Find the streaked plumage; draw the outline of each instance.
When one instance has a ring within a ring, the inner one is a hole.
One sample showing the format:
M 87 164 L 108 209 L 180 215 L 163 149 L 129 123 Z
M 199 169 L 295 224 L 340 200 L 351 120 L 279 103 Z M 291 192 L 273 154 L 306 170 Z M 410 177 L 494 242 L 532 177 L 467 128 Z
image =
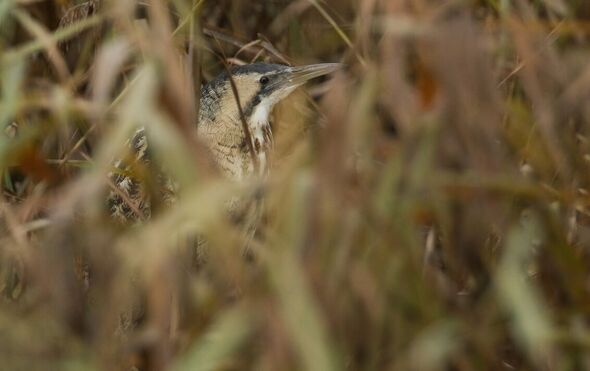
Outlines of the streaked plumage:
M 206 144 L 224 175 L 233 180 L 240 181 L 252 176 L 264 176 L 269 169 L 273 139 L 272 131 L 269 120 L 274 106 L 309 79 L 327 74 L 337 69 L 339 64 L 323 64 L 298 67 L 261 63 L 257 63 L 233 68 L 230 73 L 224 72 L 201 88 L 199 119 L 195 126 L 196 135 Z M 120 171 L 111 173 L 110 178 L 116 187 L 109 196 L 109 205 L 112 216 L 121 221 L 148 219 L 150 215 L 150 202 L 140 183 L 131 175 L 134 167 L 149 163 L 149 155 L 148 140 L 143 129 L 139 129 L 127 143 L 129 150 L 135 154 L 131 162 L 117 161 L 114 166 Z M 167 200 L 173 199 L 174 183 L 164 177 L 158 177 L 163 194 Z M 235 84 L 243 114 L 248 126 L 249 136 L 245 131 L 240 116 L 240 112 L 231 85 L 231 79 Z M 236 200 L 227 207 L 233 212 L 237 211 L 239 202 Z M 247 139 L 248 135 L 255 157 L 253 161 Z
M 307 81 L 315 77 L 327 74 L 338 68 L 339 64 L 323 64 L 300 67 L 292 67 L 276 64 L 257 63 L 235 67 L 229 72 L 224 72 L 201 88 L 200 108 L 198 120 L 195 124 L 195 133 L 205 143 L 223 174 L 232 180 L 239 181 L 252 176 L 264 176 L 269 168 L 273 143 L 273 136 L 269 120 L 274 106 Z M 155 183 L 163 200 L 168 203 L 174 201 L 176 188 L 174 181 L 151 167 L 150 150 L 145 128 L 139 128 L 127 142 L 128 151 L 131 155 L 113 162 L 115 170 L 108 175 L 112 188 L 108 197 L 108 205 L 111 215 L 117 220 L 125 222 L 146 220 L 151 217 L 152 209 L 151 201 L 144 182 L 136 176 L 141 170 L 156 171 Z M 96 43 L 101 29 L 92 29 L 90 33 L 69 41 L 61 46 L 67 55 L 70 66 L 77 66 L 77 60 L 86 46 L 85 42 Z M 67 11 L 60 23 L 62 28 L 92 15 L 99 11 L 102 0 L 90 0 Z M 228 207 L 232 213 L 237 210 L 239 201 L 231 202 Z M 232 82 L 236 85 L 238 101 L 232 87 Z M 242 114 L 247 124 L 247 129 L 243 126 Z

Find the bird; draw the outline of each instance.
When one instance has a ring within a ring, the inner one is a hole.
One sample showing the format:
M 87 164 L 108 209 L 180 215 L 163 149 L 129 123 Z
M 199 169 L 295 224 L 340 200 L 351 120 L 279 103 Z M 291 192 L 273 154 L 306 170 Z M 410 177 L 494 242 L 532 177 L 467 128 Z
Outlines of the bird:
M 269 158 L 273 143 L 273 136 L 270 121 L 270 116 L 276 104 L 285 99 L 297 88 L 311 79 L 331 73 L 341 66 L 336 63 L 315 64 L 298 67 L 293 67 L 277 64 L 255 63 L 236 67 L 228 73 L 224 72 L 201 89 L 200 109 L 196 132 L 211 151 L 222 172 L 231 179 L 240 180 L 247 178 L 256 172 L 260 175 L 266 174 L 269 168 Z M 231 85 L 233 80 L 237 91 L 237 101 Z M 247 131 L 241 123 L 242 114 L 247 126 Z M 250 148 L 254 153 L 254 157 L 250 152 Z M 237 103 L 238 99 L 240 103 L 240 108 Z
M 224 71 L 201 88 L 198 119 L 193 128 L 196 135 L 210 152 L 220 172 L 228 179 L 238 182 L 257 177 L 264 177 L 268 175 L 273 144 L 273 134 L 270 120 L 274 107 L 280 102 L 288 98 L 291 93 L 311 79 L 330 74 L 342 67 L 340 63 L 323 63 L 292 67 L 287 65 L 258 62 L 234 67 Z M 113 187 L 109 195 L 109 209 L 112 217 L 122 222 L 148 220 L 151 214 L 150 201 L 140 181 L 132 176 L 131 168 L 149 162 L 149 138 L 144 127 L 138 129 L 127 142 L 127 146 L 132 154 L 131 161 L 118 160 L 114 165 L 118 170 L 109 174 Z M 174 181 L 164 176 L 157 176 L 164 195 L 174 195 L 175 189 Z M 233 199 L 228 206 L 229 212 L 235 214 L 239 208 L 239 199 Z
M 311 79 L 332 73 L 342 66 L 338 63 L 324 63 L 295 67 L 279 64 L 258 62 L 227 68 L 215 78 L 201 87 L 198 119 L 194 126 L 194 132 L 209 150 L 221 173 L 231 180 L 240 181 L 253 176 L 266 176 L 270 167 L 270 158 L 273 145 L 273 135 L 270 123 L 270 116 L 276 104 L 285 99 L 296 89 Z M 140 127 L 130 138 L 126 144 L 131 155 L 113 161 L 113 170 L 108 175 L 110 186 L 107 205 L 112 217 L 123 223 L 148 220 L 152 213 L 151 200 L 142 181 L 132 174 L 137 167 L 151 164 L 148 135 L 145 127 Z M 104 32 L 104 27 L 97 27 L 80 36 L 62 43 L 61 48 L 67 58 L 68 66 L 73 69 L 78 63 L 88 40 L 93 50 Z M 68 9 L 58 24 L 61 29 L 98 13 L 103 5 L 103 0 L 89 0 Z M 175 201 L 176 185 L 174 180 L 160 172 L 156 177 L 163 200 L 169 203 Z M 239 202 L 234 199 L 228 207 L 230 213 L 238 207 Z

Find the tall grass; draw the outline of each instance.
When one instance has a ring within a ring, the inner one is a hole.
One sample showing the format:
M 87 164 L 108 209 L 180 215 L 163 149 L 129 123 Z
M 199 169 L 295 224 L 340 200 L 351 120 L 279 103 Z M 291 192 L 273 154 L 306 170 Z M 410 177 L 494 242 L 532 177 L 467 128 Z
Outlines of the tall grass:
M 516 1 L 338 0 L 314 1 L 104 0 L 86 17 L 59 26 L 59 19 L 77 2 L 1 0 L 0 5 L 0 104 L 2 193 L 0 199 L 0 369 L 13 370 L 502 370 L 590 370 L 590 166 L 589 7 L 585 1 L 563 0 Z M 343 61 L 347 67 L 332 78 L 310 84 L 276 109 L 273 122 L 276 146 L 269 178 L 236 184 L 221 178 L 205 148 L 194 135 L 199 87 L 229 65 L 255 61 L 295 64 Z M 149 129 L 152 163 L 133 171 L 152 190 L 152 216 L 147 222 L 122 224 L 109 218 L 106 202 L 113 159 L 128 156 L 125 142 L 140 125 Z M 228 196 L 264 189 L 265 215 L 256 239 L 247 242 L 223 210 Z M 159 199 L 153 169 L 164 167 L 180 185 L 177 203 Z M 205 236 L 207 248 L 196 250 L 191 236 Z M 243 256 L 245 243 L 251 244 L 251 257 Z

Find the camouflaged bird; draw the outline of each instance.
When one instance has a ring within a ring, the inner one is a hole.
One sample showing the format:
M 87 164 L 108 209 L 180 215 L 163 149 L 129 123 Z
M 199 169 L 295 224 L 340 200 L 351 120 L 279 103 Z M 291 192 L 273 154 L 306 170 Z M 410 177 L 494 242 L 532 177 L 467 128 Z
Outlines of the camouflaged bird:
M 194 126 L 196 134 L 210 151 L 221 172 L 230 179 L 240 181 L 252 176 L 264 176 L 268 172 L 273 140 L 270 118 L 272 111 L 276 104 L 286 98 L 298 87 L 313 78 L 328 74 L 339 68 L 339 64 L 332 63 L 293 67 L 277 64 L 256 63 L 236 67 L 224 72 L 202 87 L 200 93 L 200 109 L 198 119 Z M 145 170 L 155 173 L 154 182 L 163 201 L 168 204 L 174 202 L 176 190 L 175 182 L 158 169 L 154 169 L 150 160 L 148 137 L 145 128 L 139 128 L 126 143 L 131 156 L 113 161 L 114 170 L 108 175 L 112 186 L 108 196 L 108 207 L 112 217 L 122 222 L 133 222 L 149 219 L 152 212 L 152 201 L 145 182 L 137 176 L 138 170 Z M 88 44 L 94 49 L 104 31 L 104 27 L 94 27 L 85 34 L 63 43 L 61 48 L 66 54 L 70 68 L 74 67 Z M 100 0 L 90 0 L 68 10 L 60 22 L 60 27 L 69 26 L 98 12 L 104 2 Z M 227 206 L 232 213 L 236 207 L 236 201 Z M 236 92 L 232 89 L 232 81 L 235 86 Z
M 338 69 L 340 65 L 334 63 L 310 65 L 299 67 L 262 63 L 256 63 L 235 67 L 228 72 L 224 72 L 201 88 L 200 109 L 198 120 L 195 124 L 195 132 L 211 152 L 216 163 L 224 175 L 233 180 L 240 181 L 252 176 L 265 176 L 268 172 L 273 141 L 272 129 L 270 123 L 270 116 L 276 104 L 289 96 L 295 89 L 311 79 L 328 74 Z M 148 219 L 151 215 L 150 200 L 141 183 L 131 175 L 133 167 L 150 163 L 148 141 L 145 130 L 141 127 L 127 143 L 129 149 L 133 154 L 131 162 L 119 160 L 114 165 L 119 170 L 110 174 L 114 187 L 109 196 L 109 206 L 111 214 L 115 219 L 123 221 Z M 165 200 L 173 200 L 175 189 L 174 182 L 164 176 L 158 175 L 158 181 Z M 237 100 L 231 85 L 233 80 L 238 98 Z M 242 117 L 248 125 L 244 128 Z

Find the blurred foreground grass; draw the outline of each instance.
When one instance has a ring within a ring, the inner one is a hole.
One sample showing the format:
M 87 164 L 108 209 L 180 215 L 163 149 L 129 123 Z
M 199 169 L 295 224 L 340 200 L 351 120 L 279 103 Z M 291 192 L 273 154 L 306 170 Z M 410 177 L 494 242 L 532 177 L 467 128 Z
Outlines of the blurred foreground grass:
M 1 199 L 0 204 L 0 369 L 13 370 L 320 370 L 590 370 L 590 151 L 590 4 L 583 0 L 495 1 L 360 0 L 196 1 L 96 1 L 83 18 L 58 23 L 74 0 L 38 1 L 0 0 L 0 125 L 7 130 L 0 138 Z M 229 184 L 212 169 L 198 141 L 186 135 L 195 121 L 199 86 L 222 70 L 224 65 L 255 61 L 298 64 L 342 61 L 347 71 L 296 94 L 275 112 L 276 159 L 265 185 L 266 216 L 251 260 L 243 257 L 239 230 L 225 220 L 223 199 L 237 192 L 248 192 L 255 184 Z M 180 203 L 165 208 L 155 196 L 152 220 L 141 224 L 122 226 L 107 217 L 105 201 L 112 158 L 125 155 L 124 141 L 139 125 L 148 127 L 153 136 L 153 158 L 184 185 Z M 209 240 L 206 257 L 198 255 L 189 239 L 197 232 Z

